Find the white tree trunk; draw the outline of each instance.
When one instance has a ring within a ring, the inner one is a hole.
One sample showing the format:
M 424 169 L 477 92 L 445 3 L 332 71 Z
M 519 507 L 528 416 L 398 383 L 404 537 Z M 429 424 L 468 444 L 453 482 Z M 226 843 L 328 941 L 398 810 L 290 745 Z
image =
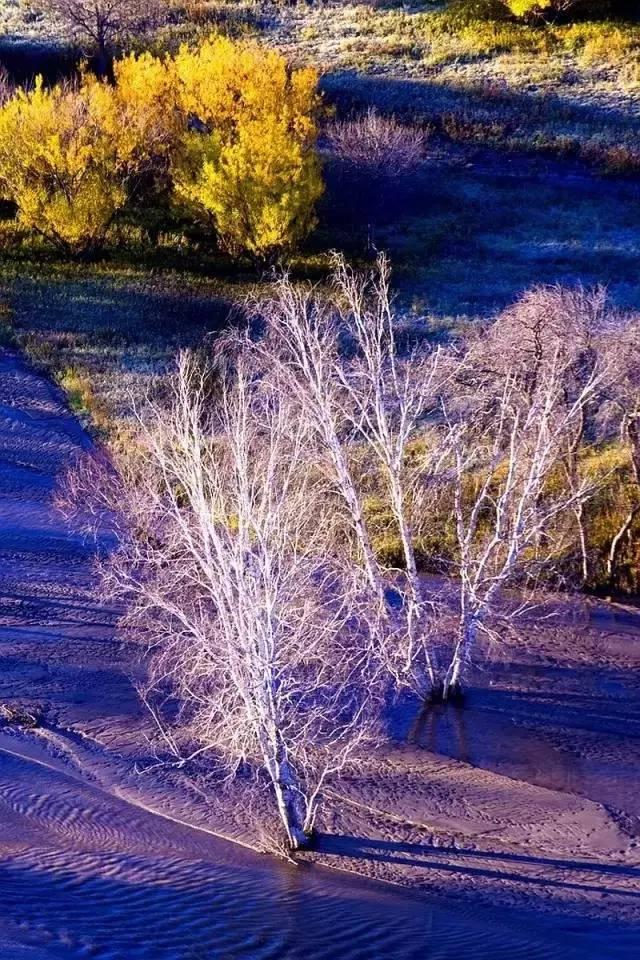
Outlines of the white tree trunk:
M 278 812 L 286 833 L 289 845 L 292 850 L 297 850 L 305 846 L 309 839 L 304 828 L 306 817 L 306 811 L 303 797 L 295 776 L 288 761 L 284 759 L 276 764 L 273 777 L 273 783 Z
M 636 506 L 628 512 L 624 520 L 612 540 L 609 551 L 606 570 L 608 583 L 612 584 L 614 570 L 618 557 L 620 546 L 624 537 L 628 534 L 635 518 L 640 511 L 640 506 Z
M 390 477 L 393 509 L 398 526 L 403 552 L 408 587 L 407 610 L 407 635 L 406 670 L 410 675 L 414 670 L 414 666 L 419 657 L 419 648 L 423 658 L 426 676 L 416 676 L 417 687 L 426 700 L 437 686 L 437 674 L 432 652 L 429 648 L 429 641 L 425 639 L 423 624 L 423 613 L 421 600 L 419 579 L 411 530 L 407 518 L 401 489 L 396 477 Z
M 581 574 L 583 587 L 587 584 L 589 579 L 589 572 L 588 551 L 586 535 L 584 524 L 584 505 L 580 500 L 574 510 L 578 527 L 578 531 L 580 547 L 581 561 Z
M 446 701 L 459 692 L 461 688 L 463 677 L 463 666 L 470 658 L 476 643 L 479 621 L 476 614 L 466 615 L 462 613 L 460 621 L 458 637 L 443 685 L 443 700 Z

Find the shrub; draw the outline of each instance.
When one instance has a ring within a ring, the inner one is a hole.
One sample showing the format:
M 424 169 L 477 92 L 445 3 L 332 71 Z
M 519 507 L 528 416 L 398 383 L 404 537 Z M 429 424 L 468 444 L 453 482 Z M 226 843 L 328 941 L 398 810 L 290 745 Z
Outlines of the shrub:
M 616 28 L 606 30 L 594 31 L 593 35 L 587 38 L 582 49 L 580 56 L 581 61 L 586 65 L 595 64 L 626 63 L 633 53 L 637 51 L 640 45 L 638 36 L 626 31 Z
M 591 566 L 589 586 L 598 591 L 613 589 L 621 593 L 637 593 L 639 584 L 638 565 L 639 540 L 638 535 L 638 521 L 634 522 L 622 544 L 610 578 L 607 573 L 607 559 L 613 539 L 627 515 L 638 503 L 639 492 L 633 476 L 629 452 L 618 442 L 584 447 L 580 456 L 580 474 L 597 487 L 597 493 L 586 506 L 584 519 Z M 569 550 L 572 541 L 568 539 Z
M 317 76 L 313 70 L 290 70 L 282 56 L 254 45 L 213 37 L 194 50 L 182 48 L 175 59 L 131 55 L 115 63 L 113 84 L 85 74 L 76 87 L 60 85 L 47 90 L 40 78 L 32 91 L 19 90 L 0 107 L 0 189 L 4 198 L 16 204 L 19 222 L 71 254 L 85 254 L 100 248 L 116 215 L 130 202 L 145 200 L 146 209 L 162 209 L 147 200 L 169 198 L 170 188 L 198 217 L 208 219 L 222 244 L 234 255 L 244 252 L 264 258 L 299 241 L 313 225 L 314 204 L 323 189 L 316 152 Z
M 424 162 L 426 135 L 421 128 L 400 123 L 394 118 L 381 115 L 371 107 L 364 115 L 352 120 L 331 123 L 327 129 L 327 140 L 335 156 L 340 160 L 358 168 L 363 168 L 375 176 L 399 177 L 414 171 Z
M 309 69 L 290 70 L 283 56 L 248 42 L 237 42 L 214 36 L 194 50 L 183 47 L 174 61 L 183 111 L 194 119 L 174 168 L 175 193 L 198 214 L 212 223 L 223 246 L 234 254 L 245 252 L 262 259 L 298 242 L 312 226 L 314 205 L 323 190 L 315 147 L 317 132 L 316 116 L 319 108 L 316 71 Z
M 530 29 L 525 23 L 513 22 L 505 5 L 501 4 L 502 15 L 474 17 L 464 17 L 460 9 L 454 8 L 432 16 L 424 35 L 429 44 L 428 63 L 435 64 L 457 61 L 463 58 L 485 57 L 500 53 L 524 52 L 541 53 L 554 41 L 549 32 Z
M 247 253 L 258 258 L 269 258 L 282 249 L 289 248 L 306 235 L 313 224 L 313 207 L 321 191 L 321 181 L 316 160 L 277 120 L 268 118 L 261 121 L 250 121 L 239 126 L 236 136 L 225 143 L 216 132 L 203 144 L 199 135 L 190 135 L 188 147 L 190 162 L 176 174 L 176 190 L 189 204 L 210 216 L 223 247 L 233 255 Z
M 16 204 L 20 222 L 71 254 L 83 253 L 98 247 L 103 241 L 116 213 L 126 203 L 126 190 L 114 166 L 113 149 L 81 91 L 62 86 L 45 91 L 40 77 L 32 91 L 20 90 L 0 108 L 0 188 L 4 197 Z
M 174 153 L 186 123 L 178 107 L 175 78 L 171 65 L 147 55 L 126 57 L 115 65 L 113 85 L 85 73 L 77 87 L 59 85 L 47 91 L 40 79 L 32 91 L 20 90 L 0 108 L 0 182 L 4 197 L 14 202 L 23 225 L 39 233 L 70 254 L 82 254 L 95 250 L 103 243 L 113 219 L 137 191 L 144 178 L 157 178 L 168 172 L 170 156 Z

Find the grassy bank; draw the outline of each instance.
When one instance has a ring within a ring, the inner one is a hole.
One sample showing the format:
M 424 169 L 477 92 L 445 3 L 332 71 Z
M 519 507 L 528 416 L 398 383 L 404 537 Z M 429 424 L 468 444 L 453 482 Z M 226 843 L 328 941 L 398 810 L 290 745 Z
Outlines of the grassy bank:
M 162 373 L 179 348 L 199 343 L 208 334 L 226 324 L 231 304 L 244 281 L 232 282 L 169 270 L 150 271 L 141 266 L 107 263 L 91 265 L 75 265 L 53 260 L 44 263 L 25 260 L 3 261 L 0 276 L 0 291 L 5 306 L 4 321 L 5 342 L 9 339 L 22 348 L 32 361 L 57 379 L 68 392 L 72 407 L 101 432 L 114 428 L 124 411 L 130 390 L 142 390 L 149 379 Z
M 435 8 L 427 3 L 399 10 L 339 3 L 322 8 L 298 7 L 283 15 L 274 40 L 294 56 L 321 65 L 331 76 L 330 86 L 348 96 L 352 84 L 357 98 L 359 76 L 377 78 L 379 106 L 429 118 L 444 135 L 455 141 L 489 144 L 510 150 L 531 150 L 563 157 L 579 157 L 599 169 L 616 173 L 632 173 L 640 169 L 638 143 L 640 72 L 640 25 L 627 23 L 599 22 L 536 27 L 521 23 L 482 20 L 452 15 L 450 7 Z

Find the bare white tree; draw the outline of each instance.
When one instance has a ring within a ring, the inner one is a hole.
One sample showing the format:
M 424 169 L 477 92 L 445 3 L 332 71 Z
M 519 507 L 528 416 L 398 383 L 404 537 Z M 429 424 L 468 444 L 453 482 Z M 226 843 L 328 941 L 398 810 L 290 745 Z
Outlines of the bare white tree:
M 291 415 L 289 403 L 243 369 L 241 357 L 232 387 L 224 377 L 219 404 L 211 403 L 206 375 L 191 356 L 181 356 L 169 403 L 151 402 L 139 417 L 135 465 L 124 469 L 116 501 L 129 532 L 106 568 L 111 590 L 129 603 L 125 622 L 148 642 L 150 671 L 143 698 L 153 704 L 170 695 L 181 704 L 177 723 L 165 733 L 168 745 L 186 740 L 194 744 L 191 757 L 207 752 L 225 761 L 231 774 L 246 766 L 268 778 L 290 848 L 303 847 L 312 832 L 324 786 L 347 765 L 357 747 L 371 736 L 376 681 L 371 664 L 369 634 L 376 630 L 357 569 L 336 562 L 330 549 L 339 515 L 323 477 L 313 468 L 309 424 Z
M 336 258 L 334 280 L 336 299 L 343 327 L 349 337 L 349 353 L 338 362 L 336 375 L 343 388 L 343 416 L 353 429 L 355 442 L 363 444 L 388 500 L 401 543 L 403 559 L 403 603 L 405 614 L 404 629 L 396 632 L 396 642 L 388 663 L 398 684 L 411 689 L 422 699 L 432 695 L 439 685 L 439 674 L 432 632 L 434 601 L 426 596 L 416 557 L 416 506 L 421 503 L 421 489 L 440 469 L 447 445 L 434 450 L 426 443 L 420 458 L 411 457 L 411 447 L 420 440 L 430 417 L 438 412 L 440 395 L 451 370 L 450 355 L 442 349 L 431 350 L 424 342 L 403 354 L 398 346 L 396 332 L 397 325 L 390 285 L 391 274 L 389 260 L 382 254 L 373 271 L 364 276 L 353 271 L 341 256 Z
M 539 337 L 537 329 L 531 341 L 518 334 L 517 305 L 497 319 L 491 329 L 473 343 L 468 352 L 461 378 L 449 396 L 443 398 L 447 445 L 452 443 L 451 479 L 457 555 L 455 559 L 458 618 L 451 659 L 444 680 L 445 698 L 458 690 L 481 633 L 492 642 L 498 640 L 502 631 L 532 609 L 532 601 L 525 588 L 560 557 L 559 520 L 595 493 L 593 483 L 576 472 L 563 482 L 559 473 L 568 449 L 583 435 L 586 412 L 608 380 L 610 370 L 605 358 L 594 352 L 577 358 L 574 348 L 566 349 L 565 338 Z M 522 311 L 528 312 L 533 303 L 525 296 Z M 508 591 L 519 591 L 519 599 L 509 598 Z
M 342 365 L 339 314 L 330 297 L 324 297 L 317 288 L 292 282 L 286 274 L 275 282 L 272 297 L 250 304 L 250 309 L 265 326 L 265 335 L 254 342 L 255 356 L 262 371 L 271 375 L 275 389 L 288 396 L 296 406 L 297 414 L 315 434 L 320 461 L 333 481 L 346 507 L 349 524 L 360 563 L 367 579 L 376 605 L 383 610 L 385 606 L 385 580 L 374 551 L 364 512 L 362 493 L 349 456 L 355 437 L 353 428 L 345 417 L 342 379 L 339 373 Z
M 277 280 L 270 298 L 251 305 L 260 330 L 234 334 L 214 385 L 211 368 L 187 353 L 181 356 L 168 391 L 136 411 L 134 439 L 100 489 L 104 504 L 119 511 L 119 547 L 106 564 L 105 583 L 128 604 L 124 622 L 148 645 L 149 678 L 143 692 L 170 752 L 180 761 L 208 753 L 223 761 L 230 776 L 249 769 L 269 785 L 290 848 L 304 846 L 314 826 L 324 789 L 374 736 L 383 674 L 419 695 L 451 697 L 459 690 L 482 637 L 493 644 L 517 623 L 544 615 L 539 583 L 563 554 L 566 517 L 578 519 L 596 484 L 580 470 L 579 451 L 591 439 L 605 397 L 640 475 L 637 325 L 610 318 L 603 293 L 539 288 L 502 313 L 489 329 L 454 348 L 400 348 L 387 260 L 382 256 L 370 274 L 356 274 L 338 257 L 329 290 Z M 452 574 L 437 598 L 428 592 L 416 558 L 416 532 L 426 512 L 434 528 L 445 523 L 453 530 Z M 386 569 L 376 554 L 364 503 L 372 486 L 387 500 L 402 550 L 403 570 Z M 606 348 L 613 329 L 626 338 L 624 351 Z M 446 637 L 447 658 L 435 655 L 437 634 Z M 635 504 L 618 537 L 623 537 L 636 517 Z M 170 720 L 162 705 L 179 703 Z
M 385 615 L 390 628 L 382 633 L 387 646 L 380 651 L 397 683 L 427 698 L 440 683 L 432 647 L 431 617 L 433 601 L 425 596 L 416 561 L 414 515 L 417 492 L 443 457 L 440 449 L 431 461 L 425 454 L 411 463 L 410 446 L 419 439 L 428 415 L 439 410 L 438 393 L 448 368 L 445 352 L 423 346 L 403 353 L 397 344 L 388 259 L 382 255 L 368 274 L 354 273 L 341 256 L 335 259 L 331 288 L 326 291 L 295 284 L 286 276 L 278 280 L 273 298 L 253 306 L 267 330 L 254 346 L 262 368 L 276 378 L 277 389 L 294 398 L 301 416 L 316 433 L 322 458 L 346 508 L 358 556 L 370 586 L 377 610 Z M 385 569 L 376 555 L 364 507 L 366 488 L 379 489 L 389 504 L 403 553 L 403 571 Z M 402 593 L 401 609 L 389 603 L 390 595 Z

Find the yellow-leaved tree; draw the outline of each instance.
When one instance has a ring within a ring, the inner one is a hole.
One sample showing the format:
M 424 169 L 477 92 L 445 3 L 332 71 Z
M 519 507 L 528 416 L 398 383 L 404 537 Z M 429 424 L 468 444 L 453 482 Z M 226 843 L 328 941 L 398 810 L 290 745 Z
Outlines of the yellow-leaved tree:
M 89 75 L 83 78 L 82 93 L 104 136 L 112 146 L 115 164 L 128 180 L 129 189 L 134 188 L 136 179 L 152 175 L 163 175 L 168 169 L 171 156 L 179 143 L 185 127 L 186 119 L 178 101 L 176 77 L 172 62 L 144 53 L 138 56 L 131 54 L 115 62 L 113 67 L 114 83 L 110 84 Z
M 87 252 L 101 244 L 116 213 L 126 203 L 126 191 L 113 163 L 113 150 L 80 90 L 60 85 L 47 91 L 39 77 L 32 91 L 20 90 L 0 108 L 0 191 L 3 197 L 15 203 L 19 220 L 24 226 L 37 232 L 67 252 L 75 254 Z
M 20 90 L 0 108 L 0 192 L 17 206 L 19 221 L 74 256 L 100 248 L 116 215 L 141 189 L 162 179 L 168 184 L 170 159 L 186 129 L 186 120 L 177 99 L 177 84 L 173 65 L 148 54 L 126 57 L 115 64 L 113 85 L 84 73 L 78 86 L 60 85 L 47 89 L 39 77 L 33 90 Z
M 145 53 L 138 56 L 131 54 L 113 64 L 113 85 L 88 76 L 82 86 L 104 134 L 113 146 L 115 165 L 126 186 L 128 213 L 144 231 L 148 240 L 156 242 L 166 222 L 171 193 L 171 161 L 186 129 L 187 119 L 178 101 L 175 71 L 171 58 L 161 59 Z
M 314 208 L 323 188 L 316 150 L 317 118 L 320 103 L 317 88 L 317 73 L 311 69 L 290 69 L 283 55 L 250 42 L 239 42 L 213 36 L 195 49 L 182 47 L 175 59 L 178 93 L 183 110 L 191 119 L 173 170 L 176 195 L 197 214 L 210 219 L 222 245 L 232 254 L 247 253 L 265 259 L 296 244 L 314 225 Z
M 152 236 L 166 216 L 166 202 L 171 191 L 195 216 L 209 220 L 222 246 L 233 254 L 248 253 L 262 259 L 295 244 L 314 224 L 314 206 L 323 189 L 316 149 L 318 98 L 316 72 L 308 69 L 291 70 L 281 55 L 251 43 L 213 37 L 194 49 L 182 48 L 176 57 L 160 59 L 149 54 L 129 55 L 114 64 L 112 84 L 84 72 L 77 86 L 59 85 L 47 89 L 40 78 L 32 90 L 20 90 L 0 108 L 0 195 L 16 204 L 19 222 L 71 254 L 85 254 L 101 246 L 116 216 L 129 204 Z

